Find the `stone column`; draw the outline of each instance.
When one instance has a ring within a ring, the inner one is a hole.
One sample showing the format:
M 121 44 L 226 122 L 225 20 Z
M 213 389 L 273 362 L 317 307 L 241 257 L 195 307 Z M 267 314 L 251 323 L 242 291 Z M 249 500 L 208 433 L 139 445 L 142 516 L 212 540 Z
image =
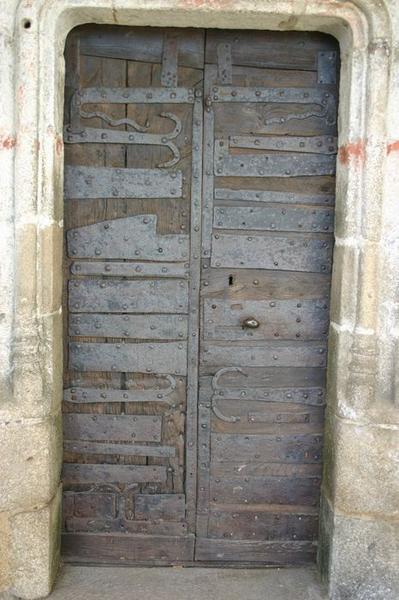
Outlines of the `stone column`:
M 389 78 L 390 69 L 398 67 L 387 40 L 379 39 L 364 48 L 367 80 L 362 77 L 354 83 L 359 86 L 365 85 L 367 108 L 364 124 L 364 135 L 361 139 L 349 140 L 342 146 L 339 154 L 341 178 L 348 184 L 344 200 L 362 215 L 352 226 L 337 215 L 337 242 L 334 271 L 341 284 L 333 288 L 333 302 L 329 356 L 328 382 L 329 386 L 323 476 L 319 563 L 328 587 L 330 600 L 396 600 L 399 596 L 399 414 L 395 404 L 394 339 L 397 335 L 396 287 L 399 280 L 398 242 L 399 238 L 398 193 L 399 153 L 395 157 L 387 140 L 394 132 L 395 122 L 390 120 L 389 93 L 397 95 Z M 351 178 L 358 173 L 357 185 L 349 192 Z

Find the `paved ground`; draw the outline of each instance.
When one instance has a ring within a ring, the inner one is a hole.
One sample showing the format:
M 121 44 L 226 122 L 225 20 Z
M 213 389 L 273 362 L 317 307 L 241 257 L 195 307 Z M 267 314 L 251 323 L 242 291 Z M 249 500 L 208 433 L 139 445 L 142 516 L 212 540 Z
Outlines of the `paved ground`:
M 312 568 L 292 569 L 252 569 L 248 570 L 197 568 L 130 568 L 66 566 L 62 569 L 54 591 L 49 598 L 53 600 L 266 600 L 327 600 L 319 581 L 316 569 Z

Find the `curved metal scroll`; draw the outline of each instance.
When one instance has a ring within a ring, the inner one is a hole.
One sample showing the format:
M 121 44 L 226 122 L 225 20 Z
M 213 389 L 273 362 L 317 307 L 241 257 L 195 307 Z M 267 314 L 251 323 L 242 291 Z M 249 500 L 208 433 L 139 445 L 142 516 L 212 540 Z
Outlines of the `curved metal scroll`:
M 222 388 L 218 383 L 221 376 L 227 372 L 238 372 L 246 376 L 247 376 L 241 368 L 237 367 L 225 367 L 217 371 L 212 380 L 212 389 L 216 392 Z M 216 394 L 213 394 L 211 401 L 212 402 L 211 406 L 214 413 L 216 417 L 225 422 L 234 423 L 241 421 L 239 416 L 227 416 L 223 414 L 219 408 L 215 403 L 217 399 Z
M 173 121 L 175 125 L 172 131 L 164 134 L 148 133 L 148 129 L 150 126 L 148 120 L 143 126 L 133 119 L 127 117 L 115 119 L 101 111 L 86 111 L 81 108 L 82 103 L 79 91 L 77 91 L 72 98 L 70 107 L 71 123 L 77 121 L 73 116 L 78 115 L 84 119 L 98 118 L 112 127 L 116 127 L 124 125 L 135 130 L 134 134 L 128 131 L 117 131 L 111 132 L 107 130 L 95 128 L 85 129 L 77 131 L 72 127 L 66 127 L 66 141 L 70 143 L 82 143 L 86 142 L 101 143 L 142 144 L 167 147 L 172 152 L 173 156 L 170 160 L 157 165 L 158 168 L 168 168 L 173 166 L 179 162 L 181 157 L 179 149 L 171 140 L 175 139 L 180 133 L 182 129 L 181 120 L 175 114 L 168 112 L 161 112 L 158 116 Z

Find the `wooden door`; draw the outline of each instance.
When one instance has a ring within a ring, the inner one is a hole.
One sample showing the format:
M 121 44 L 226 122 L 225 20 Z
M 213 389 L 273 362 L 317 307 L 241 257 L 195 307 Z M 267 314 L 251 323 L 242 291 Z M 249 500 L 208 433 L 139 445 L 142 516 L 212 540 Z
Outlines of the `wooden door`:
M 69 36 L 66 52 L 65 139 L 65 281 L 64 470 L 63 548 L 66 560 L 97 563 L 146 564 L 296 564 L 313 560 L 316 548 L 332 242 L 336 140 L 336 44 L 324 35 L 84 26 Z
M 317 35 L 227 31 L 208 32 L 206 43 L 204 141 L 204 202 L 202 243 L 200 388 L 199 397 L 199 481 L 196 560 L 233 563 L 295 564 L 314 560 L 316 547 L 325 389 L 325 376 L 333 235 L 337 97 L 336 78 L 336 49 L 332 39 Z

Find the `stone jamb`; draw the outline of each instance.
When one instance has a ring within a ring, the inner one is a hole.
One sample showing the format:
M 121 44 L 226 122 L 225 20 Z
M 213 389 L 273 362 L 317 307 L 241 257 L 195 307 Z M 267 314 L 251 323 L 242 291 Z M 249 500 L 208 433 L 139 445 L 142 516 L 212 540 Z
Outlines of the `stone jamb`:
M 2 33 L 3 56 L 0 73 L 5 73 L 5 116 L 0 121 L 2 143 L 0 156 L 4 173 L 4 219 L 0 226 L 0 250 L 10 256 L 3 268 L 5 286 L 0 301 L 5 317 L 0 323 L 2 365 L 1 382 L 4 401 L 0 407 L 0 427 L 9 432 L 20 452 L 15 464 L 6 464 L 6 494 L 1 509 L 9 526 L 7 553 L 8 585 L 20 598 L 37 598 L 50 592 L 58 561 L 57 526 L 62 434 L 59 426 L 62 391 L 62 327 L 61 318 L 63 201 L 62 190 L 63 159 L 62 128 L 64 81 L 63 46 L 71 28 L 89 22 L 105 24 L 322 31 L 334 35 L 340 41 L 342 63 L 339 114 L 339 153 L 337 166 L 336 243 L 332 289 L 333 304 L 329 348 L 327 440 L 323 484 L 320 565 L 333 599 L 396 599 L 398 583 L 378 539 L 374 583 L 366 573 L 369 563 L 368 549 L 382 520 L 386 536 L 398 531 L 398 512 L 361 465 L 364 449 L 373 444 L 370 469 L 375 477 L 382 460 L 387 480 L 394 485 L 394 440 L 387 441 L 387 430 L 394 438 L 398 431 L 397 399 L 393 365 L 398 363 L 397 299 L 389 282 L 398 275 L 399 250 L 389 220 L 398 236 L 399 220 L 388 211 L 393 202 L 383 175 L 388 172 L 397 188 L 399 121 L 388 129 L 388 118 L 394 111 L 389 101 L 394 91 L 392 77 L 398 29 L 389 13 L 397 0 L 263 0 L 35 0 L 8 0 L 9 19 L 4 18 Z M 36 537 L 23 535 L 25 523 L 37 523 Z M 29 559 L 39 547 L 40 568 L 31 569 Z M 41 433 L 35 453 L 28 443 L 39 429 Z M 349 482 L 360 471 L 360 489 Z M 353 563 L 352 552 L 360 552 L 358 567 Z M 19 493 L 18 484 L 22 479 L 25 492 Z M 370 493 L 368 500 L 362 502 L 361 494 Z M 396 260 L 390 259 L 394 247 Z M 387 313 L 392 327 L 386 324 Z

